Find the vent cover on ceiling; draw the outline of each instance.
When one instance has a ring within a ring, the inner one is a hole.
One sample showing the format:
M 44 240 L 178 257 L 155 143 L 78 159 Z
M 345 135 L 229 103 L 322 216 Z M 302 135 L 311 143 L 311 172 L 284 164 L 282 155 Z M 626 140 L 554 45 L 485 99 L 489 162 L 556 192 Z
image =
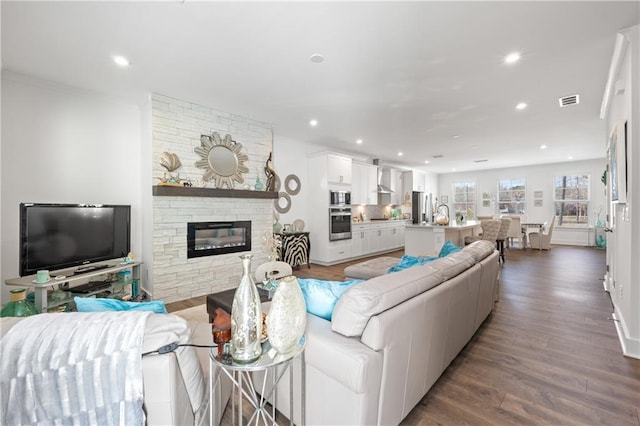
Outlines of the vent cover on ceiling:
M 476 163 L 488 162 L 488 159 L 483 159 L 479 160 L 474 160 L 475 164 Z
M 577 95 L 572 95 L 559 98 L 559 101 L 560 107 L 565 107 L 578 104 L 579 102 L 579 95 L 575 94 Z
M 431 157 L 435 159 L 442 158 L 443 158 L 443 155 L 439 154 L 435 155 L 434 155 Z

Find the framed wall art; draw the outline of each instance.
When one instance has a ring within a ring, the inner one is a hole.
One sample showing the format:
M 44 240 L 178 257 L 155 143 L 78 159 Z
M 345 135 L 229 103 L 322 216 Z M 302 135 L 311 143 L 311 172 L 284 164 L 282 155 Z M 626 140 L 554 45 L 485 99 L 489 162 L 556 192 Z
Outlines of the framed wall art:
M 611 133 L 609 140 L 608 152 L 609 168 L 609 177 L 611 201 L 615 203 L 627 203 L 627 175 L 626 170 L 627 160 L 626 156 L 627 132 L 627 122 L 617 122 Z

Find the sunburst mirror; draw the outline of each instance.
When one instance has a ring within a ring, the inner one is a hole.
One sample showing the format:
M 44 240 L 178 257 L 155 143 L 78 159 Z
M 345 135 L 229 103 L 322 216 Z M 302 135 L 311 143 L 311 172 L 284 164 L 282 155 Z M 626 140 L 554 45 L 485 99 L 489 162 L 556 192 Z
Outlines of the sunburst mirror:
M 195 153 L 202 158 L 195 163 L 196 167 L 204 169 L 203 181 L 208 181 L 213 180 L 216 188 L 221 188 L 226 184 L 229 189 L 233 189 L 234 182 L 243 183 L 244 179 L 242 175 L 248 172 L 248 169 L 244 163 L 249 160 L 246 154 L 241 153 L 242 145 L 232 140 L 231 136 L 227 134 L 222 140 L 218 133 L 214 132 L 211 136 L 207 135 L 201 135 L 201 146 L 194 149 Z

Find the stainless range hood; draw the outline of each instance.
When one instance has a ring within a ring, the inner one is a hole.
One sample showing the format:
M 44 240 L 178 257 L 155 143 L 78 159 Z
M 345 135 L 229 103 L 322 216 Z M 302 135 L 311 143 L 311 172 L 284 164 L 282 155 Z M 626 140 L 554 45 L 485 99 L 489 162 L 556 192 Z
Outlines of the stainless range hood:
M 373 162 L 374 165 L 378 166 L 377 177 L 378 175 L 377 186 L 377 193 L 380 194 L 390 194 L 395 192 L 383 184 L 382 183 L 382 176 L 383 172 L 380 163 L 379 159 L 374 159 Z

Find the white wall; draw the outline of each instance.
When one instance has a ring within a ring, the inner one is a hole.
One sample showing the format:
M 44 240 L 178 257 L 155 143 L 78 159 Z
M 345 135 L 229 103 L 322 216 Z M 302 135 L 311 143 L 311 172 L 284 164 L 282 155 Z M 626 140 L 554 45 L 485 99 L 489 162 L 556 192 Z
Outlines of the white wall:
M 141 255 L 141 156 L 140 151 L 141 123 L 140 108 L 134 102 L 111 98 L 100 94 L 42 81 L 13 73 L 2 73 L 1 217 L 2 253 L 1 263 L 2 301 L 8 300 L 8 290 L 4 283 L 6 279 L 17 277 L 19 272 L 19 202 L 30 202 L 128 204 L 132 206 L 132 249 L 139 259 Z
M 477 215 L 497 214 L 498 206 L 495 202 L 495 209 L 482 207 L 482 192 L 497 194 L 497 183 L 499 179 L 516 178 L 526 178 L 526 195 L 525 220 L 531 222 L 541 222 L 550 221 L 554 214 L 553 193 L 553 176 L 565 174 L 581 174 L 586 173 L 591 176 L 590 201 L 589 205 L 590 225 L 594 225 L 598 210 L 602 209 L 601 220 L 605 220 L 606 201 L 604 192 L 605 188 L 601 181 L 601 176 L 606 167 L 606 158 L 595 160 L 575 161 L 524 167 L 496 169 L 474 172 L 443 174 L 439 175 L 439 194 L 448 196 L 450 209 L 453 202 L 453 194 L 452 185 L 456 182 L 476 182 L 477 188 Z M 582 245 L 593 245 L 594 235 L 585 229 L 580 230 L 556 227 L 552 236 L 552 243 L 559 244 Z M 534 207 L 533 191 L 543 191 L 543 207 Z
M 310 216 L 307 206 L 309 197 L 317 197 L 324 196 L 328 197 L 328 194 L 313 194 L 309 192 L 308 159 L 309 154 L 321 151 L 327 150 L 327 148 L 316 145 L 290 140 L 283 138 L 279 138 L 276 131 L 273 147 L 274 151 L 273 162 L 274 168 L 284 186 L 284 181 L 288 175 L 293 174 L 299 178 L 301 183 L 300 191 L 298 194 L 291 196 L 291 209 L 286 213 L 281 213 L 279 223 L 283 225 L 292 223 L 295 219 L 301 219 L 308 225 Z M 283 186 L 279 191 L 285 191 Z
M 615 308 L 616 326 L 623 350 L 626 355 L 640 358 L 640 279 L 640 237 L 640 122 L 637 117 L 640 112 L 640 87 L 638 83 L 640 50 L 640 26 L 635 26 L 629 31 L 622 32 L 628 38 L 629 42 L 618 76 L 619 88 L 624 88 L 623 93 L 612 95 L 610 107 L 606 119 L 606 131 L 603 136 L 603 141 L 608 141 L 609 136 L 617 124 L 627 121 L 627 191 L 627 204 L 611 204 L 611 221 L 609 225 L 614 231 L 607 236 L 607 260 L 610 268 L 606 278 L 608 288 Z

